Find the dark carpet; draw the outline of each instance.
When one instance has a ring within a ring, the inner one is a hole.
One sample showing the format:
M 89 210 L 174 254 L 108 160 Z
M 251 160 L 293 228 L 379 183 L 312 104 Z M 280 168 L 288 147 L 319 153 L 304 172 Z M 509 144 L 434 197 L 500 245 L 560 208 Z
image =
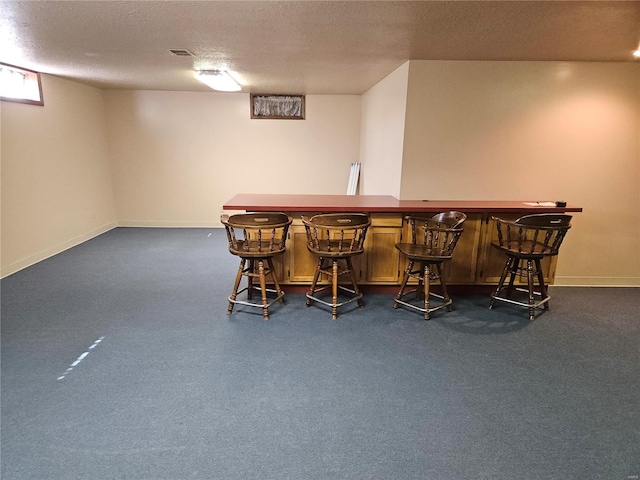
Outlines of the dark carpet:
M 392 309 L 392 294 L 367 294 L 363 310 L 352 304 L 342 309 L 336 322 L 324 306 L 305 307 L 303 293 L 287 293 L 285 306 L 273 305 L 268 323 L 262 320 L 261 310 L 238 305 L 230 317 L 225 312 L 238 261 L 228 253 L 223 229 L 152 229 L 118 228 L 1 280 L 2 345 L 1 358 L 1 472 L 3 480 L 112 479 L 444 479 L 581 479 L 630 480 L 640 476 L 640 288 L 552 288 L 551 309 L 530 322 L 524 309 L 500 304 L 490 311 L 488 296 L 455 296 L 453 312 L 438 312 L 426 323 L 418 312 Z

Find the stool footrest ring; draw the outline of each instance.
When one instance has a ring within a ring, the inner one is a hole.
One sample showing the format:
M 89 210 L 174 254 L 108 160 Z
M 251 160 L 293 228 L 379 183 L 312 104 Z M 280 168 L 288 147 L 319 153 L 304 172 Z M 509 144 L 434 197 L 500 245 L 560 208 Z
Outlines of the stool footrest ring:
M 344 291 L 354 296 L 340 302 L 333 303 L 322 299 L 315 295 L 316 294 L 329 289 L 333 286 L 331 284 L 320 287 L 314 290 L 314 295 L 307 293 L 306 295 L 307 299 L 315 301 L 328 306 L 335 307 L 339 307 L 346 304 L 356 301 L 360 300 L 364 295 L 360 292 L 357 293 L 353 290 L 338 284 L 338 290 Z M 308 307 L 309 302 L 307 302 Z

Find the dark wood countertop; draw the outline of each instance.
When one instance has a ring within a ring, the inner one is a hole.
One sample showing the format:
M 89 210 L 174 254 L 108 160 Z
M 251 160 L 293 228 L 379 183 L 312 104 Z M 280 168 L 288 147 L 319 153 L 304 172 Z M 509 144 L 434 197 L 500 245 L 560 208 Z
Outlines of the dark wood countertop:
M 443 201 L 439 200 L 430 201 L 410 200 L 399 200 L 401 211 L 405 213 L 426 212 L 437 212 L 453 210 L 468 213 L 546 213 L 582 212 L 582 207 L 570 205 L 563 207 L 537 205 L 528 205 L 528 203 L 539 203 L 531 200 L 515 201 L 500 201 L 454 200 L 447 200 Z
M 536 204 L 536 200 L 508 201 L 442 200 L 400 200 L 390 195 L 320 195 L 276 194 L 238 194 L 223 205 L 223 209 L 228 210 L 302 212 L 353 212 L 376 213 L 435 213 L 444 211 L 455 210 L 467 213 L 545 213 L 581 212 L 583 208 L 570 205 L 563 207 L 553 207 L 538 205 L 528 205 L 524 202 Z

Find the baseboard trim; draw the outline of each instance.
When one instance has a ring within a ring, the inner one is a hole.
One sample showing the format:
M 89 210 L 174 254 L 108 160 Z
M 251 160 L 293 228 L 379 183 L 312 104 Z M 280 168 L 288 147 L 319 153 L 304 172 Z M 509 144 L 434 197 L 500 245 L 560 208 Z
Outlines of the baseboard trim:
M 554 280 L 554 286 L 582 286 L 605 287 L 611 286 L 618 287 L 635 287 L 640 286 L 640 277 L 589 277 L 567 276 L 556 276 Z
M 222 225 L 210 221 L 196 222 L 118 221 L 120 222 L 110 222 L 95 229 L 13 263 L 0 269 L 0 278 L 4 278 L 37 263 L 78 245 L 117 227 L 148 228 L 222 228 Z M 640 277 L 598 277 L 556 276 L 552 286 L 559 287 L 640 287 Z M 451 294 L 458 294 L 491 293 L 495 287 L 490 285 L 450 285 L 449 289 Z M 368 293 L 397 293 L 398 285 L 361 285 L 363 292 Z M 308 285 L 285 285 L 292 292 L 304 292 L 308 291 Z
M 117 224 L 118 227 L 137 228 L 222 228 L 222 224 L 207 221 L 199 222 L 174 222 L 152 221 L 119 221 Z
M 111 222 L 83 234 L 79 235 L 61 243 L 20 260 L 2 268 L 0 272 L 0 278 L 4 278 L 39 262 L 56 255 L 109 231 L 117 227 L 116 222 Z

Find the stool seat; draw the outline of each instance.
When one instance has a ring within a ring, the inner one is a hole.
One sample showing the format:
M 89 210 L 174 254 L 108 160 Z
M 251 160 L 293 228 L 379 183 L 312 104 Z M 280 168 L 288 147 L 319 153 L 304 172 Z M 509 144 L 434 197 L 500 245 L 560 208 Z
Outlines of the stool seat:
M 452 255 L 447 255 L 443 254 L 442 250 L 437 248 L 427 247 L 410 243 L 397 243 L 395 246 L 400 252 L 408 257 L 411 257 L 417 260 L 423 259 L 424 260 L 443 261 L 451 259 Z
M 274 212 L 260 212 L 251 214 L 221 215 L 221 222 L 225 227 L 227 235 L 229 252 L 240 257 L 240 265 L 238 269 L 232 293 L 228 298 L 228 305 L 227 314 L 231 314 L 235 304 L 239 304 L 261 308 L 264 320 L 269 320 L 269 307 L 278 301 L 284 305 L 284 293 L 281 289 L 274 271 L 273 257 L 284 253 L 288 229 L 293 219 L 284 213 Z M 259 290 L 261 294 L 261 299 L 259 303 L 252 300 L 253 290 Z M 266 279 L 270 276 L 275 288 L 267 288 Z M 247 277 L 247 284 L 246 288 L 239 288 L 243 277 Z M 247 300 L 239 300 L 238 295 L 247 292 Z M 254 278 L 258 278 L 259 286 L 253 285 Z M 268 294 L 275 294 L 275 298 L 269 300 Z
M 492 242 L 492 246 L 497 248 L 512 256 L 520 258 L 536 258 L 541 259 L 547 256 L 556 255 L 552 251 L 550 246 L 528 240 L 522 240 L 521 242 L 506 244 L 500 244 L 500 242 Z
M 416 215 L 410 215 L 406 217 L 411 229 L 411 243 L 399 243 L 394 246 L 408 259 L 408 265 L 405 270 L 400 290 L 394 298 L 394 309 L 398 309 L 400 305 L 422 312 L 425 320 L 429 320 L 432 312 L 444 308 L 450 312 L 452 301 L 447 292 L 443 263 L 451 259 L 458 240 L 463 230 L 462 226 L 466 218 L 466 213 L 452 211 L 439 213 L 431 217 L 424 217 Z M 431 282 L 439 280 L 442 296 L 431 291 Z M 409 287 L 408 282 L 412 277 L 419 282 L 416 288 Z M 435 306 L 431 304 L 431 297 L 438 299 L 440 303 Z M 412 301 L 403 297 L 414 293 L 416 298 Z
M 271 256 L 281 253 L 284 253 L 284 248 L 280 249 L 279 240 L 276 244 L 277 248 L 271 240 L 264 241 L 252 240 L 237 240 L 233 246 L 230 246 L 230 250 L 233 254 L 245 257 L 246 258 L 266 258 L 264 254 Z
M 496 301 L 504 302 L 528 308 L 529 320 L 535 320 L 536 310 L 542 308 L 548 311 L 550 298 L 541 266 L 541 261 L 544 257 L 556 256 L 570 226 L 571 215 L 562 214 L 534 214 L 521 217 L 514 221 L 505 220 L 498 217 L 492 217 L 496 223 L 498 237 L 497 241 L 492 242 L 492 247 L 496 248 L 505 253 L 507 259 L 496 290 L 492 293 L 489 308 L 494 308 Z M 527 289 L 514 287 L 515 281 L 518 277 L 527 279 Z M 523 292 L 527 294 L 526 302 L 514 298 L 514 292 Z M 538 291 L 534 285 L 536 279 L 538 283 Z M 505 284 L 508 275 L 509 283 Z
M 364 252 L 364 246 L 367 230 L 371 223 L 369 215 L 358 213 L 335 213 L 331 214 L 319 214 L 311 217 L 301 216 L 307 235 L 307 249 L 318 258 L 312 284 L 307 295 L 306 307 L 310 306 L 314 301 L 331 307 L 332 317 L 336 321 L 338 307 L 354 301 L 358 302 L 359 307 L 363 308 L 362 295 L 359 289 L 351 258 Z M 349 275 L 352 289 L 340 284 L 338 279 L 343 275 Z M 317 285 L 323 274 L 331 280 L 328 285 Z M 331 302 L 324 298 L 320 294 L 331 287 Z M 346 299 L 339 301 L 339 292 L 347 295 Z M 343 261 L 342 267 L 338 261 Z

